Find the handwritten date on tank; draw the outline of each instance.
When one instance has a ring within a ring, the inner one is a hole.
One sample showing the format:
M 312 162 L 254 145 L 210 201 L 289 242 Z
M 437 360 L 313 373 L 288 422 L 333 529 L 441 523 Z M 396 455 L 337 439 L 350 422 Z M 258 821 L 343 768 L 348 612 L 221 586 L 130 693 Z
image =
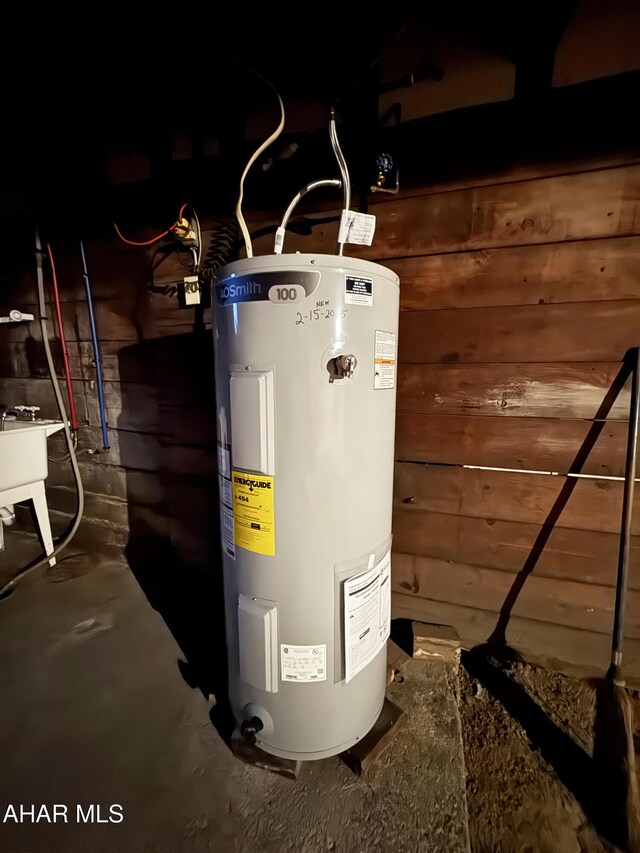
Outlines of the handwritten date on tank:
M 337 317 L 343 319 L 346 315 L 348 309 L 341 310 L 336 310 L 330 307 L 329 301 L 317 301 L 316 307 L 305 312 L 298 311 L 296 315 L 295 326 L 310 324 L 322 320 L 328 320 Z

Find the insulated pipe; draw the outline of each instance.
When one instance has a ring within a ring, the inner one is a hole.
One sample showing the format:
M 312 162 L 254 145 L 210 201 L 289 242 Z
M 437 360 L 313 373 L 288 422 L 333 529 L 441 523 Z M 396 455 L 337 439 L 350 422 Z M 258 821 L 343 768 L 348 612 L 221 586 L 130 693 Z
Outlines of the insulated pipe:
M 276 232 L 274 248 L 274 254 L 282 255 L 287 224 L 296 206 L 305 195 L 319 187 L 328 186 L 340 187 L 342 183 L 340 179 L 321 179 L 310 183 L 297 193 L 290 203 L 284 214 L 282 221 Z
M 342 177 L 343 193 L 343 212 L 350 210 L 351 198 L 351 190 L 350 179 L 346 162 L 339 143 L 336 126 L 335 115 L 335 109 L 332 107 L 330 118 L 330 137 L 333 151 L 338 163 Z M 339 256 L 343 256 L 344 242 L 340 240 L 340 235 L 339 233 L 337 252 Z M 342 216 L 340 225 L 342 226 Z
M 89 317 L 92 339 L 96 372 L 103 442 L 103 450 L 109 450 L 109 441 L 104 399 L 102 368 L 93 307 L 93 302 L 83 243 L 81 239 L 80 246 L 83 268 L 83 277 L 85 286 Z
M 51 266 L 54 296 L 58 327 L 63 357 L 65 377 L 66 381 L 69 404 L 70 417 L 73 430 L 77 431 L 78 426 L 69 363 L 68 353 L 64 331 L 59 295 L 58 283 L 53 254 L 49 243 L 47 243 L 47 250 Z

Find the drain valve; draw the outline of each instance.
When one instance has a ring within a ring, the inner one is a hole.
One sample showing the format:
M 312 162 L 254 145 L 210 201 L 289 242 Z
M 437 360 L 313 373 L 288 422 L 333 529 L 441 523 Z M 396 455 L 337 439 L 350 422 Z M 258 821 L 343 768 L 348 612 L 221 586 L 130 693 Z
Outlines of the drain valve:
M 242 722 L 240 730 L 241 734 L 249 744 L 255 744 L 257 739 L 257 734 L 265 727 L 262 721 L 258 716 L 254 716 L 250 719 Z

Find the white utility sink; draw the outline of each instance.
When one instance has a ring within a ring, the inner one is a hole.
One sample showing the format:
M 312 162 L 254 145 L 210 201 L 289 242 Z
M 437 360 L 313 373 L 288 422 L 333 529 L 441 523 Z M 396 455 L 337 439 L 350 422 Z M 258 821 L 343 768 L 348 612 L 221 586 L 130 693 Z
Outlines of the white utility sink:
M 46 479 L 48 475 L 47 450 L 47 437 L 63 428 L 62 421 L 44 420 L 29 421 L 7 420 L 4 425 L 4 430 L 0 432 L 0 505 L 6 505 L 2 498 L 2 491 Z
M 64 427 L 63 421 L 39 419 L 34 421 L 16 420 L 6 420 L 0 434 L 0 507 L 11 507 L 17 502 L 32 500 L 35 509 L 40 535 L 46 554 L 52 554 L 53 547 L 44 482 L 48 476 L 47 437 Z M 50 565 L 55 565 L 55 557 L 49 560 Z

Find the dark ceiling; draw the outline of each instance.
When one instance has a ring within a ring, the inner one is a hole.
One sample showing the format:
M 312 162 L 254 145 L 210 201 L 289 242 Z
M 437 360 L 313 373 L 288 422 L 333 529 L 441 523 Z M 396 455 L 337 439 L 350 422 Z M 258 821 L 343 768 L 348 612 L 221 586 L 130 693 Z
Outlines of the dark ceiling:
M 541 55 L 558 41 L 573 4 L 567 0 L 538 4 L 525 11 L 501 0 L 488 4 L 386 4 L 382 11 L 366 14 L 361 9 L 344 16 L 297 3 L 294 15 L 276 6 L 265 10 L 227 7 L 223 14 L 197 12 L 195 16 L 136 18 L 130 9 L 120 16 L 111 11 L 92 17 L 92 29 L 76 20 L 66 29 L 54 18 L 51 32 L 43 19 L 33 35 L 22 32 L 21 55 L 4 55 L 7 103 L 25 124 L 24 128 L 41 136 L 94 145 L 122 144 L 148 140 L 153 133 L 169 127 L 201 122 L 213 128 L 225 124 L 228 105 L 233 102 L 245 114 L 272 97 L 245 69 L 253 69 L 269 79 L 285 96 L 299 95 L 332 103 L 348 97 L 370 72 L 376 73 L 378 60 L 392 45 L 414 30 L 446 32 L 483 46 L 516 63 L 533 55 Z
M 38 17 L 36 25 L 15 30 L 15 44 L 2 55 L 4 131 L 0 136 L 0 216 L 44 215 L 63 224 L 76 215 L 94 219 L 97 211 L 108 221 L 117 211 L 151 209 L 164 205 L 173 210 L 177 198 L 197 196 L 202 186 L 226 208 L 240 168 L 255 143 L 246 139 L 247 122 L 258 113 L 277 118 L 273 92 L 253 71 L 273 82 L 285 100 L 294 98 L 325 107 L 338 104 L 348 147 L 370 139 L 378 132 L 377 102 L 382 80 L 380 59 L 393 47 L 401 56 L 404 37 L 417 31 L 449 33 L 512 61 L 516 70 L 516 95 L 539 95 L 550 91 L 554 52 L 574 4 L 560 0 L 522 8 L 499 0 L 490 4 L 452 3 L 436 10 L 435 5 L 389 4 L 380 12 L 359 9 L 347 17 L 297 3 L 294 14 L 276 5 L 267 11 L 228 6 L 223 13 L 175 8 L 170 16 L 144 16 L 110 6 L 65 25 L 58 17 Z M 130 190 L 109 186 L 105 162 L 115 152 L 125 152 L 136 145 L 150 153 L 154 177 L 142 201 Z M 195 139 L 193 163 L 171 164 L 171 134 L 180 129 Z M 221 150 L 215 164 L 206 161 L 197 144 L 207 136 L 219 137 Z M 306 176 L 304 168 L 290 167 L 290 178 L 280 186 L 283 197 Z M 322 159 L 329 152 L 325 125 L 321 143 L 308 142 L 309 157 Z M 484 122 L 510 123 L 491 108 L 484 113 Z M 398 67 L 398 76 L 415 69 Z M 273 192 L 273 186 L 265 185 L 264 197 Z M 13 38 L 10 30 L 4 31 L 8 44 Z M 159 220 L 166 218 L 166 210 L 158 210 Z M 431 125 L 443 126 L 437 116 Z

